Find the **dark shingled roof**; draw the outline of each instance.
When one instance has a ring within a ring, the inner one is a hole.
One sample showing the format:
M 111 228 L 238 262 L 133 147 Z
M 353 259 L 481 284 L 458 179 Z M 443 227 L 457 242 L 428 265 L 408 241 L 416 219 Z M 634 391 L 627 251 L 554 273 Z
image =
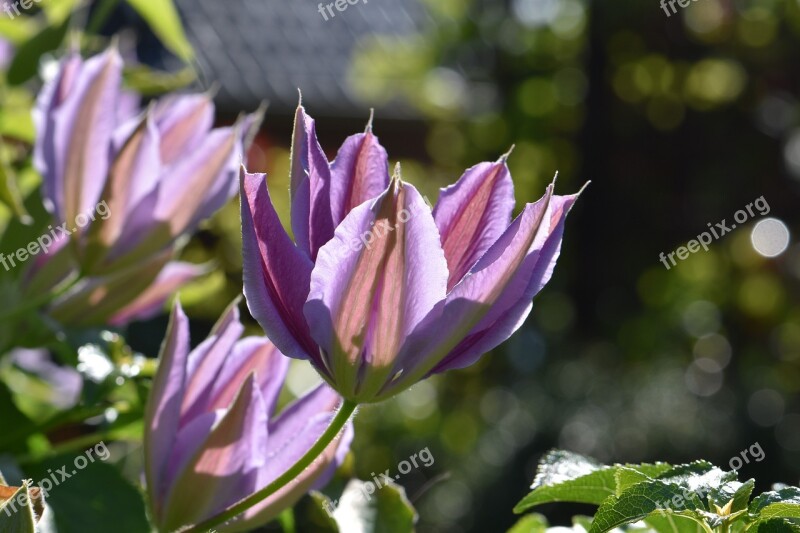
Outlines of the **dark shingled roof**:
M 353 50 L 361 40 L 377 35 L 407 35 L 419 32 L 429 19 L 419 0 L 359 0 L 340 13 L 333 7 L 336 16 L 326 21 L 318 10 L 319 2 L 314 0 L 176 0 L 189 37 L 195 47 L 200 68 L 207 84 L 217 83 L 220 88 L 216 101 L 222 110 L 254 109 L 263 100 L 269 101 L 271 112 L 292 112 L 297 104 L 297 88 L 302 89 L 306 101 L 313 101 L 316 113 L 337 116 L 364 115 L 364 103 L 359 101 L 347 82 L 347 72 Z M 402 104 L 393 104 L 381 110 L 383 116 L 408 117 L 415 114 Z

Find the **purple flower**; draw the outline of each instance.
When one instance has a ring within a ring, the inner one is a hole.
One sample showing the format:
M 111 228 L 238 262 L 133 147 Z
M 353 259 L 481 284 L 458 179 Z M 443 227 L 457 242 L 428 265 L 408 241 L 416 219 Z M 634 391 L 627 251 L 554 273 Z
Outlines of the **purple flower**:
M 555 196 L 551 184 L 542 199 L 526 206 L 512 222 L 514 203 L 513 184 L 504 157 L 495 163 L 482 163 L 467 170 L 457 183 L 443 190 L 432 213 L 415 187 L 400 180 L 399 169 L 389 178 L 387 153 L 370 130 L 348 138 L 332 163 L 328 162 L 316 138 L 315 124 L 301 106 L 297 111 L 291 163 L 291 222 L 295 242 L 285 233 L 272 204 L 263 175 L 241 173 L 245 296 L 250 310 L 279 349 L 290 357 L 310 360 L 326 381 L 347 399 L 361 403 L 379 401 L 396 394 L 429 375 L 471 365 L 518 330 L 532 308 L 532 299 L 551 277 L 560 249 L 565 219 L 577 196 Z
M 154 304 L 154 295 L 167 296 L 176 286 L 197 275 L 202 270 L 185 265 L 170 262 L 177 249 L 176 241 L 225 204 L 236 194 L 238 168 L 244 155 L 246 139 L 261 117 L 251 114 L 233 126 L 213 129 L 214 106 L 207 94 L 171 96 L 153 103 L 141 112 L 136 107 L 137 96 L 122 88 L 122 60 L 115 48 L 85 61 L 75 52 L 64 58 L 57 74 L 40 92 L 34 114 L 37 133 L 33 162 L 43 177 L 42 191 L 45 203 L 55 220 L 38 242 L 41 252 L 27 280 L 32 292 L 49 290 L 58 283 L 79 272 L 84 280 L 53 305 L 53 314 L 72 323 L 98 323 L 110 318 L 117 322 L 138 317 L 138 307 L 148 312 L 161 306 Z M 148 298 L 140 304 L 133 301 L 135 296 L 148 290 Z M 83 308 L 87 302 L 96 309 Z
M 179 304 L 175 304 L 160 356 L 160 365 L 153 384 L 145 419 L 145 474 L 153 519 L 160 530 L 171 531 L 214 517 L 235 503 L 266 486 L 296 463 L 314 444 L 329 425 L 341 398 L 324 383 L 275 414 L 277 401 L 285 380 L 289 362 L 267 338 L 259 337 L 239 338 L 243 330 L 235 303 L 224 313 L 206 340 L 190 352 L 188 321 Z M 352 426 L 348 426 L 342 437 L 328 447 L 316 462 L 290 484 L 223 527 L 219 531 L 245 531 L 264 524 L 295 503 L 306 492 L 324 485 L 347 453 L 352 436 Z

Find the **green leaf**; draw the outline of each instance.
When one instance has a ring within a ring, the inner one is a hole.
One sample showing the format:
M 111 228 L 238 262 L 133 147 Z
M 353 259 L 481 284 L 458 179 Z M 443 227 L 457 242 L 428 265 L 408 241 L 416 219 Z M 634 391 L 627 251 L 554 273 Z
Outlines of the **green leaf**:
M 189 62 L 193 57 L 193 49 L 186 36 L 178 12 L 172 0 L 126 0 L 136 10 L 148 24 L 164 45 L 184 61 Z
M 757 522 L 751 530 L 757 533 L 800 533 L 800 526 L 788 520 L 780 518 L 775 518 Z
M 49 469 L 56 472 L 63 467 L 70 477 L 62 481 L 60 474 L 55 477 L 60 482 L 48 491 L 48 503 L 54 512 L 55 521 L 58 533 L 84 533 L 88 531 L 109 531 L 109 525 L 113 524 L 113 533 L 139 533 L 150 531 L 146 517 L 145 508 L 141 493 L 123 477 L 114 466 L 104 463 L 95 455 L 95 461 L 82 470 L 75 467 L 76 456 L 84 454 L 58 456 L 27 469 L 29 474 L 35 479 L 43 480 L 50 477 Z
M 764 516 L 766 511 L 773 506 L 781 504 L 790 505 L 800 505 L 800 488 L 796 487 L 786 487 L 776 491 L 771 491 L 765 492 L 754 498 L 749 508 L 750 514 Z M 764 517 L 769 518 L 775 517 L 775 515 Z
M 703 533 L 707 530 L 695 519 L 682 515 L 669 512 L 650 514 L 644 521 L 652 528 L 661 533 Z
M 175 91 L 185 87 L 191 83 L 196 79 L 195 71 L 188 67 L 176 72 L 164 72 L 155 70 L 143 65 L 138 65 L 130 67 L 126 67 L 123 74 L 126 87 L 133 89 L 138 93 L 145 96 L 153 96 Z
M 547 519 L 541 514 L 534 513 L 523 516 L 507 533 L 545 533 L 547 529 L 548 525 Z
M 15 45 L 20 45 L 30 38 L 36 31 L 36 25 L 31 17 L 17 17 L 13 19 L 6 17 L 0 17 L 0 35 L 8 40 Z
M 794 487 L 786 487 L 776 491 L 769 491 L 761 494 L 752 500 L 749 509 L 751 524 L 747 529 L 760 532 L 764 529 L 767 533 L 782 531 L 788 531 L 786 527 L 797 527 L 796 524 L 780 519 L 793 518 L 800 518 L 800 488 Z
M 22 452 L 26 451 L 25 443 L 20 441 L 31 432 L 35 427 L 34 423 L 21 412 L 14 402 L 12 394 L 4 383 L 0 380 L 0 418 L 3 422 L 3 431 L 0 431 L 0 448 L 5 452 Z
M 0 530 L 4 533 L 36 533 L 35 518 L 32 502 L 27 483 L 23 483 L 23 486 L 18 489 L 9 499 L 0 503 Z
M 407 498 L 403 487 L 390 483 L 377 489 L 373 483 L 354 479 L 348 483 L 333 513 L 333 517 L 339 526 L 341 531 L 351 531 L 356 530 L 363 533 L 408 533 L 414 530 L 414 526 L 418 518 L 415 510 Z
M 608 497 L 616 494 L 617 481 L 616 476 L 620 469 L 634 470 L 647 476 L 654 477 L 673 467 L 664 463 L 650 464 L 605 466 L 585 456 L 561 450 L 552 450 L 540 462 L 538 471 L 531 488 L 532 492 L 518 503 L 514 509 L 514 513 L 522 513 L 535 506 L 547 503 L 564 501 L 599 505 Z M 630 478 L 625 477 L 625 483 Z
M 335 506 L 332 500 L 325 495 L 317 491 L 313 491 L 307 496 L 306 496 L 296 505 L 294 514 L 295 520 L 295 531 L 298 533 L 313 532 L 317 533 L 339 533 L 339 528 L 332 514 Z
M 41 57 L 45 54 L 58 48 L 63 41 L 69 27 L 70 17 L 67 17 L 59 24 L 46 27 L 29 40 L 20 45 L 8 69 L 7 80 L 10 85 L 20 85 L 36 75 Z
M 615 473 L 616 488 L 615 492 L 616 496 L 620 496 L 623 492 L 632 486 L 651 479 L 647 474 L 633 468 L 625 467 L 620 467 Z
M 45 13 L 52 24 L 60 24 L 81 4 L 83 0 L 48 0 L 42 4 Z
M 601 504 L 595 516 L 590 533 L 597 533 L 604 532 L 627 523 L 635 522 L 643 519 L 655 511 L 662 510 L 669 512 L 684 514 L 688 511 L 705 510 L 702 502 L 696 494 L 685 487 L 678 484 L 657 480 L 650 480 L 632 486 L 619 496 L 611 496 Z
M 736 512 L 742 510 L 747 509 L 755 484 L 755 479 L 749 479 L 740 486 L 735 492 L 733 496 L 734 502 L 732 508 L 732 512 Z

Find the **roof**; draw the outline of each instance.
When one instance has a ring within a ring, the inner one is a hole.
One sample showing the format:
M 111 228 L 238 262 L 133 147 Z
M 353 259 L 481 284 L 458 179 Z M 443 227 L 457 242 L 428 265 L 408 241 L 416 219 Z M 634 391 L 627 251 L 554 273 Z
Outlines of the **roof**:
M 345 10 L 339 12 L 333 3 L 310 0 L 177 0 L 177 5 L 185 24 L 188 37 L 195 47 L 205 84 L 218 84 L 217 105 L 225 112 L 256 108 L 264 99 L 269 102 L 271 112 L 292 113 L 297 104 L 299 87 L 306 101 L 313 101 L 317 114 L 339 116 L 364 115 L 365 102 L 360 102 L 347 80 L 347 73 L 353 51 L 360 42 L 377 35 L 403 36 L 421 32 L 429 17 L 418 0 L 338 0 Z M 394 103 L 380 111 L 384 117 L 405 118 L 415 114 L 401 103 Z M 319 11 L 325 10 L 327 21 Z

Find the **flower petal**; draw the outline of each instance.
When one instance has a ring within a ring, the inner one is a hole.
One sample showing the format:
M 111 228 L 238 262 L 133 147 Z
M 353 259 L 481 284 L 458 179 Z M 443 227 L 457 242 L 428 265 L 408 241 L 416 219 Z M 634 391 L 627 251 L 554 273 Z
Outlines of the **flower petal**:
M 220 318 L 207 339 L 200 344 L 190 353 L 187 364 L 187 381 L 181 411 L 182 425 L 204 413 L 213 410 L 212 403 L 214 399 L 212 395 L 212 386 L 216 382 L 224 364 L 244 330 L 239 319 L 238 302 L 234 302 L 227 309 Z M 235 384 L 237 391 L 241 384 L 241 380 Z M 229 405 L 219 406 L 227 410 Z
M 39 93 L 33 113 L 33 118 L 37 133 L 33 154 L 33 161 L 36 168 L 43 176 L 43 194 L 46 206 L 57 219 L 64 220 L 64 209 L 63 154 L 56 154 L 56 122 L 53 114 L 64 102 L 71 89 L 77 75 L 83 67 L 83 61 L 79 53 L 71 52 L 63 60 L 58 74 L 50 81 L 45 84 Z
M 50 316 L 65 325 L 81 326 L 100 325 L 106 323 L 108 319 L 122 310 L 147 290 L 169 262 L 174 250 L 168 249 L 161 253 L 150 257 L 145 260 L 126 269 L 108 276 L 86 278 L 82 280 L 66 293 L 55 300 L 48 311 Z
M 162 139 L 160 150 L 161 161 L 167 166 L 171 165 L 180 157 L 198 145 L 203 138 L 212 128 L 214 116 L 214 104 L 206 94 L 196 94 L 194 95 L 183 95 L 164 98 L 157 103 L 153 114 Z
M 433 213 L 439 231 L 449 270 L 448 292 L 456 285 L 483 254 L 502 234 L 509 225 L 515 202 L 513 183 L 504 158 L 495 163 L 482 163 L 467 170 L 464 174 L 454 185 L 442 190 Z
M 239 394 L 231 407 L 207 435 L 198 450 L 177 476 L 165 498 L 164 514 L 160 524 L 164 530 L 173 531 L 185 525 L 196 523 L 211 517 L 255 491 L 260 468 L 264 465 L 267 447 L 267 415 L 263 399 L 252 374 L 242 386 Z
M 110 249 L 119 241 L 121 236 L 131 224 L 131 218 L 135 217 L 140 204 L 158 185 L 158 180 L 161 169 L 159 150 L 160 139 L 158 131 L 150 117 L 145 115 L 121 148 L 115 158 L 110 170 L 109 177 L 102 194 L 103 201 L 106 202 L 108 215 L 104 218 L 97 217 L 90 227 L 84 262 L 88 271 Z
M 296 112 L 291 154 L 290 188 L 291 196 L 291 222 L 293 234 L 299 248 L 307 253 L 311 260 L 315 259 L 318 251 L 333 235 L 334 227 L 331 214 L 330 193 L 331 176 L 329 163 L 317 139 L 315 122 L 305 111 L 301 104 Z
M 319 361 L 318 350 L 310 335 L 303 313 L 303 305 L 307 298 L 313 264 L 306 254 L 297 248 L 286 233 L 272 204 L 263 174 L 250 174 L 242 167 L 241 176 L 241 211 L 243 242 L 244 292 L 249 310 L 281 352 L 289 357 Z
M 145 472 L 152 508 L 155 514 L 159 514 L 163 501 L 161 496 L 165 488 L 164 475 L 167 471 L 167 462 L 177 435 L 182 400 L 186 376 L 186 362 L 189 353 L 190 345 L 188 320 L 177 299 L 173 307 L 167 334 L 161 347 L 159 369 L 155 376 L 146 409 L 144 434 L 145 446 Z
M 447 275 L 446 263 L 432 215 L 420 194 L 413 186 L 401 183 L 398 177 L 384 193 L 373 202 L 364 203 L 351 211 L 337 229 L 333 240 L 322 248 L 311 276 L 311 289 L 304 311 L 313 336 L 325 354 L 329 369 L 340 393 L 352 399 L 367 400 L 384 385 L 394 366 L 394 360 L 406 337 L 445 295 Z
M 53 139 L 56 171 L 64 173 L 54 178 L 63 180 L 63 220 L 73 221 L 78 214 L 92 212 L 105 185 L 110 162 L 111 140 L 116 124 L 116 107 L 121 87 L 122 59 L 114 49 L 86 61 L 59 108 L 54 111 L 55 130 Z
M 171 261 L 164 267 L 153 282 L 137 297 L 131 302 L 116 312 L 108 319 L 108 323 L 117 327 L 121 327 L 133 321 L 147 320 L 161 312 L 167 299 L 173 295 L 184 285 L 208 272 L 208 267 L 184 262 Z
M 278 398 L 289 368 L 290 359 L 286 357 L 265 337 L 248 337 L 239 341 L 225 360 L 224 365 L 215 382 L 211 394 L 211 408 L 227 408 L 235 396 L 238 384 L 243 382 L 248 374 L 255 373 L 256 380 L 261 391 L 268 414 L 272 415 L 277 405 Z
M 296 463 L 317 441 L 330 424 L 342 399 L 325 384 L 319 386 L 287 407 L 270 426 L 268 446 L 269 459 L 259 473 L 258 489 L 266 486 Z M 352 437 L 352 424 L 350 423 L 338 438 L 320 455 L 318 459 L 291 483 L 248 511 L 238 519 L 225 527 L 226 532 L 251 530 L 272 520 L 283 510 L 293 505 L 302 495 L 316 487 L 341 461 L 349 448 Z
M 384 390 L 381 399 L 396 394 L 431 373 L 471 365 L 484 353 L 508 338 L 522 323 L 530 310 L 530 301 L 550 279 L 558 256 L 566 216 L 578 195 L 566 196 L 552 196 L 552 185 L 545 196 L 535 204 L 529 204 L 449 295 L 440 313 L 432 313 L 408 341 L 398 362 L 397 371 L 402 373 L 397 380 Z
M 331 206 L 334 227 L 338 225 L 352 209 L 368 200 L 379 196 L 388 186 L 390 181 L 387 152 L 380 144 L 377 138 L 368 127 L 366 132 L 348 137 L 339 151 L 335 160 L 331 165 Z

